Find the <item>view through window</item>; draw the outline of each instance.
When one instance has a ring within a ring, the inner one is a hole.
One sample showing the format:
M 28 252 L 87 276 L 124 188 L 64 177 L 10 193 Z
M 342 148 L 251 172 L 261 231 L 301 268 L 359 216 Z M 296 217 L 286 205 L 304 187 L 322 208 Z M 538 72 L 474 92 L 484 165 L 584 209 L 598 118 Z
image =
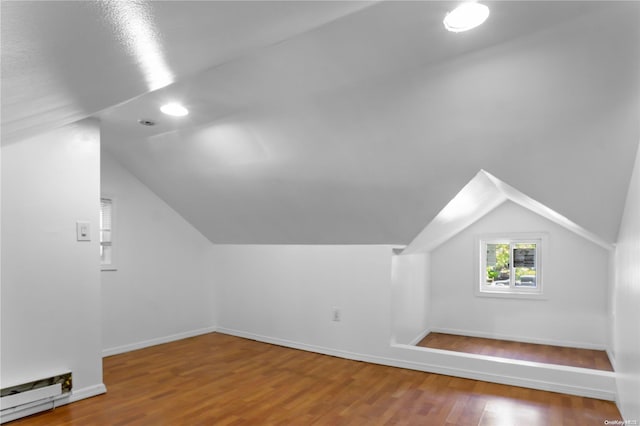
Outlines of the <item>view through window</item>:
M 499 239 L 481 239 L 481 250 L 480 273 L 481 278 L 480 287 L 480 292 L 497 293 L 541 293 L 540 256 L 541 239 L 522 240 L 501 238 Z

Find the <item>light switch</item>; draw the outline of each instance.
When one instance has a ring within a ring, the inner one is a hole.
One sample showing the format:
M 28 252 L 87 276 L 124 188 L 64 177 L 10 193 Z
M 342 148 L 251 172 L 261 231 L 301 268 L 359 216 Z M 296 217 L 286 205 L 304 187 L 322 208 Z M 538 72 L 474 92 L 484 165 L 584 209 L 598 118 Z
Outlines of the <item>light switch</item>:
M 77 241 L 89 241 L 91 240 L 90 229 L 90 222 L 84 221 L 77 221 L 76 224 L 77 237 Z

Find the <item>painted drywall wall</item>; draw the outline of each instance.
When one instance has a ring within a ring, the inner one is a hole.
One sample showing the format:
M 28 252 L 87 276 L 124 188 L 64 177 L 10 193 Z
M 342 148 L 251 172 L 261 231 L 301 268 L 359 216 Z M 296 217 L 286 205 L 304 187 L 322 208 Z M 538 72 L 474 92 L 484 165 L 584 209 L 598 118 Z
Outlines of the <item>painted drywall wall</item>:
M 70 370 L 73 374 L 73 400 L 103 392 L 100 321 L 100 281 L 98 237 L 100 168 L 100 133 L 97 121 L 87 120 L 35 137 L 2 147 L 2 223 L 1 352 L 0 375 L 3 386 L 49 376 L 53 373 Z M 89 221 L 91 228 L 91 241 L 76 241 L 76 221 Z
M 462 334 L 590 348 L 606 349 L 606 333 L 608 329 L 608 291 L 609 251 L 511 202 L 505 203 L 431 253 L 431 325 L 433 330 Z M 546 247 L 543 247 L 542 259 L 544 300 L 477 297 L 473 289 L 477 279 L 476 236 L 486 234 L 502 234 L 507 232 L 541 232 L 547 235 Z
M 392 319 L 393 341 L 404 344 L 415 344 L 429 332 L 429 326 L 428 309 L 429 305 L 430 287 L 429 258 L 428 254 L 397 255 L 392 257 L 392 278 L 391 282 L 392 288 Z
M 356 352 L 371 353 L 379 352 L 382 344 L 388 346 L 390 341 L 390 312 L 391 246 L 325 246 L 219 245 L 214 248 L 216 276 L 220 300 L 225 301 L 219 308 L 219 326 L 226 329 L 246 331 L 258 335 L 274 337 L 285 340 Z M 333 308 L 340 309 L 341 322 L 333 321 Z
M 638 307 L 640 306 L 640 149 L 638 149 L 633 173 L 628 191 L 625 208 L 616 249 L 614 305 L 614 348 L 616 363 L 618 398 L 618 405 L 623 416 L 627 420 L 633 420 L 640 421 L 640 323 Z
M 212 307 L 214 286 L 208 276 L 208 254 L 212 244 L 171 208 L 130 173 L 107 152 L 102 153 L 102 195 L 114 199 L 114 240 L 113 245 L 115 270 L 101 272 L 102 290 L 102 345 L 105 355 L 113 354 L 209 331 L 215 323 L 215 311 Z
M 535 365 L 474 355 L 403 345 L 392 341 L 392 246 L 340 245 L 215 245 L 211 251 L 212 275 L 219 291 L 219 331 L 251 339 L 357 360 L 515 385 L 608 399 L 613 399 L 614 373 L 585 370 L 549 365 Z M 341 322 L 332 321 L 333 307 L 340 308 Z M 415 265 L 425 262 L 417 259 Z

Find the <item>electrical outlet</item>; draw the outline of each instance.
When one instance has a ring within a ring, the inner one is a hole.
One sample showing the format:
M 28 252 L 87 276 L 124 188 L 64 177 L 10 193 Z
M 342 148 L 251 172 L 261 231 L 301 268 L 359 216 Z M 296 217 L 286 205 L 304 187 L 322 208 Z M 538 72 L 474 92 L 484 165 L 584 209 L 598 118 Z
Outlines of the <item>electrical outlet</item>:
M 342 321 L 341 320 L 341 311 L 339 307 L 333 307 L 332 310 L 332 320 L 336 322 Z

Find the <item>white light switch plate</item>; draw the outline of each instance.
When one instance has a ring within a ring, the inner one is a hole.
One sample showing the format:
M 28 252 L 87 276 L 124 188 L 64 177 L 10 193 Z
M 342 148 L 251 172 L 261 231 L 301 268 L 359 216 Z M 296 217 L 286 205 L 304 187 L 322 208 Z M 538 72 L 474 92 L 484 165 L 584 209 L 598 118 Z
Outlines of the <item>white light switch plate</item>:
M 91 241 L 90 228 L 90 222 L 86 221 L 77 221 L 76 223 L 77 241 Z

